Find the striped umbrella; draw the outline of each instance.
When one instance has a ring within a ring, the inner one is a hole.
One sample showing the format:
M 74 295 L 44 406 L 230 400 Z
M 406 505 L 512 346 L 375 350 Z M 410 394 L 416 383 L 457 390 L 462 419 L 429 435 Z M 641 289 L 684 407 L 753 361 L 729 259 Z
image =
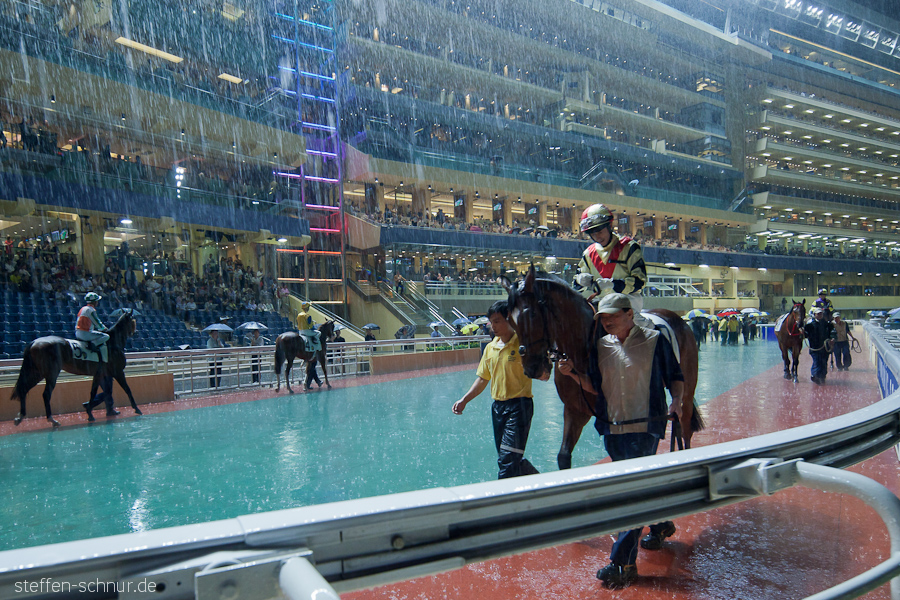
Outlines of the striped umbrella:
M 708 313 L 702 309 L 693 309 L 688 312 L 686 316 L 690 319 L 697 317 L 709 317 Z

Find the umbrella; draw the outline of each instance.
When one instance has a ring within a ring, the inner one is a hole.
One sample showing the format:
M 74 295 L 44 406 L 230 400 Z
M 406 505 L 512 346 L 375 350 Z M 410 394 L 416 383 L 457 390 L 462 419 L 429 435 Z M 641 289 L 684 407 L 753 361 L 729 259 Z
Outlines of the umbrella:
M 435 328 L 433 327 L 439 327 L 443 326 L 443 323 L 439 322 L 433 322 L 429 324 L 429 327 Z
M 755 308 L 749 307 L 741 310 L 742 315 L 743 314 L 755 313 L 759 314 L 759 310 Z
M 687 318 L 692 319 L 696 317 L 709 317 L 708 313 L 702 309 L 692 309 L 686 314 Z
M 232 332 L 233 330 L 232 328 L 224 324 L 220 323 L 215 323 L 208 326 L 202 330 L 203 332 L 214 331 Z
M 471 323 L 471 320 L 466 317 L 460 317 L 452 322 L 453 326 L 462 325 L 466 325 Z
M 127 311 L 130 311 L 133 317 L 141 316 L 140 312 L 134 309 L 118 308 L 109 313 L 109 319 L 116 320 L 121 317 L 121 315 Z
M 549 227 L 544 225 L 541 225 L 537 227 L 538 230 L 547 231 L 549 231 Z
M 740 314 L 739 312 L 733 309 L 725 309 L 727 310 L 717 313 L 718 318 L 719 317 L 727 317 Z
M 719 319 L 719 317 L 715 315 L 707 315 L 706 318 L 712 321 L 718 321 Z
M 900 312 L 900 307 L 896 308 L 895 308 L 889 311 L 887 311 L 887 314 L 892 316 L 899 312 Z
M 463 326 L 460 330 L 465 334 L 470 335 L 476 333 L 479 328 L 479 326 L 473 323 Z
M 379 325 L 372 323 L 370 323 L 363 326 L 362 329 L 367 330 L 380 330 L 380 326 L 377 326 Z
M 267 326 L 261 323 L 254 321 L 250 321 L 241 324 L 235 329 L 242 330 L 240 329 L 249 330 L 255 330 L 264 331 L 269 330 Z
M 478 325 L 482 325 L 487 324 L 491 321 L 486 317 L 478 317 L 474 322 L 474 324 Z

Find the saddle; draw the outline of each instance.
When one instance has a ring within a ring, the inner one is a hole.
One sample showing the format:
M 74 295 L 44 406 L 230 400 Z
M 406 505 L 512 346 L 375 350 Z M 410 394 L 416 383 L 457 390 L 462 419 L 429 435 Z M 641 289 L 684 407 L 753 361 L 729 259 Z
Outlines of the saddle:
M 303 340 L 306 352 L 311 354 L 322 350 L 320 332 L 313 330 L 301 330 L 299 333 L 302 340 Z
M 680 365 L 680 349 L 678 341 L 674 331 L 667 321 L 658 315 L 642 311 L 642 315 L 649 320 L 652 321 L 656 329 L 665 337 L 672 347 L 674 355 Z
M 100 347 L 91 342 L 74 339 L 66 339 L 66 341 L 69 345 L 75 359 L 93 362 L 100 362 Z

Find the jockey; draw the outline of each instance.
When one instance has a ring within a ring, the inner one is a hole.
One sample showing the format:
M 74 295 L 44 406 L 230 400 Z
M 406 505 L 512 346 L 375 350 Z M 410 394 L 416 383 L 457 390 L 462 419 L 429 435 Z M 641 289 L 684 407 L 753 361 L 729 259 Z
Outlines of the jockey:
M 99 352 L 101 364 L 108 362 L 108 348 L 106 343 L 110 336 L 104 333 L 107 329 L 99 319 L 96 310 L 97 305 L 102 297 L 94 292 L 88 292 L 84 298 L 86 305 L 78 312 L 75 335 L 76 339 L 87 342 L 89 347 L 91 346 Z
M 818 297 L 814 302 L 814 308 L 821 308 L 824 312 L 824 317 L 826 321 L 831 321 L 834 310 L 834 307 L 830 299 L 826 298 L 827 291 L 824 287 L 818 291 Z
M 312 305 L 308 302 L 304 302 L 300 304 L 300 311 L 297 315 L 297 328 L 303 338 L 308 344 L 317 348 L 321 348 L 319 341 L 319 332 L 314 329 L 316 323 L 312 320 L 312 316 L 309 314 L 309 310 Z
M 583 212 L 580 224 L 581 231 L 589 235 L 594 242 L 584 252 L 574 279 L 575 289 L 586 298 L 596 303 L 604 296 L 614 292 L 628 295 L 632 304 L 635 324 L 652 329 L 654 324 L 641 314 L 643 303 L 641 291 L 647 280 L 646 270 L 640 245 L 628 237 L 619 238 L 612 230 L 613 213 L 602 204 L 594 204 Z

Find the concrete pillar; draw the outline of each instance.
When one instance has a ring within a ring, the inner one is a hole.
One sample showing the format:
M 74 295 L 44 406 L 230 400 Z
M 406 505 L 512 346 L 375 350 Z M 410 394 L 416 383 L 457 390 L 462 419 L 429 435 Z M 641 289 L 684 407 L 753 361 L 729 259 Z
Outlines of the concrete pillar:
M 680 243 L 684 243 L 686 234 L 685 229 L 685 221 L 679 219 L 677 223 L 678 224 L 677 235 L 677 239 Z
M 378 183 L 371 183 L 365 185 L 365 205 L 364 210 L 370 214 L 384 211 L 384 187 Z
M 700 224 L 700 244 L 705 246 L 707 243 L 707 224 L 703 223 L 705 224 Z
M 421 214 L 423 216 L 427 215 L 430 209 L 430 192 L 426 189 L 418 187 L 412 188 L 411 197 L 411 205 L 412 213 L 417 216 Z
M 538 210 L 537 217 L 536 221 L 538 226 L 547 226 L 547 201 L 538 201 L 537 206 Z
M 730 269 L 731 272 L 730 277 L 725 279 L 725 293 L 727 297 L 732 298 L 737 298 L 737 271 Z
M 654 216 L 652 217 L 653 221 L 653 236 L 655 240 L 661 239 L 661 219 Z
M 809 242 L 808 239 L 804 239 L 803 241 L 802 239 L 802 249 L 805 254 L 808 250 L 808 246 Z
M 508 199 L 504 199 L 502 202 L 502 221 L 505 226 L 511 227 L 512 223 L 512 200 Z
M 762 234 L 757 236 L 757 244 L 759 249 L 764 250 L 768 243 L 768 235 Z
M 105 260 L 104 245 L 104 233 L 103 228 L 99 223 L 95 230 L 90 231 L 86 233 L 82 230 L 79 236 L 81 247 L 81 251 L 84 267 L 93 274 L 99 274 L 103 272 Z M 82 219 L 76 222 L 83 225 Z M 82 229 L 90 229 L 90 227 L 86 227 Z
M 259 270 L 258 259 L 256 251 L 256 243 L 246 243 L 237 244 L 236 247 L 238 256 L 245 267 L 245 271 L 251 268 L 254 272 Z

